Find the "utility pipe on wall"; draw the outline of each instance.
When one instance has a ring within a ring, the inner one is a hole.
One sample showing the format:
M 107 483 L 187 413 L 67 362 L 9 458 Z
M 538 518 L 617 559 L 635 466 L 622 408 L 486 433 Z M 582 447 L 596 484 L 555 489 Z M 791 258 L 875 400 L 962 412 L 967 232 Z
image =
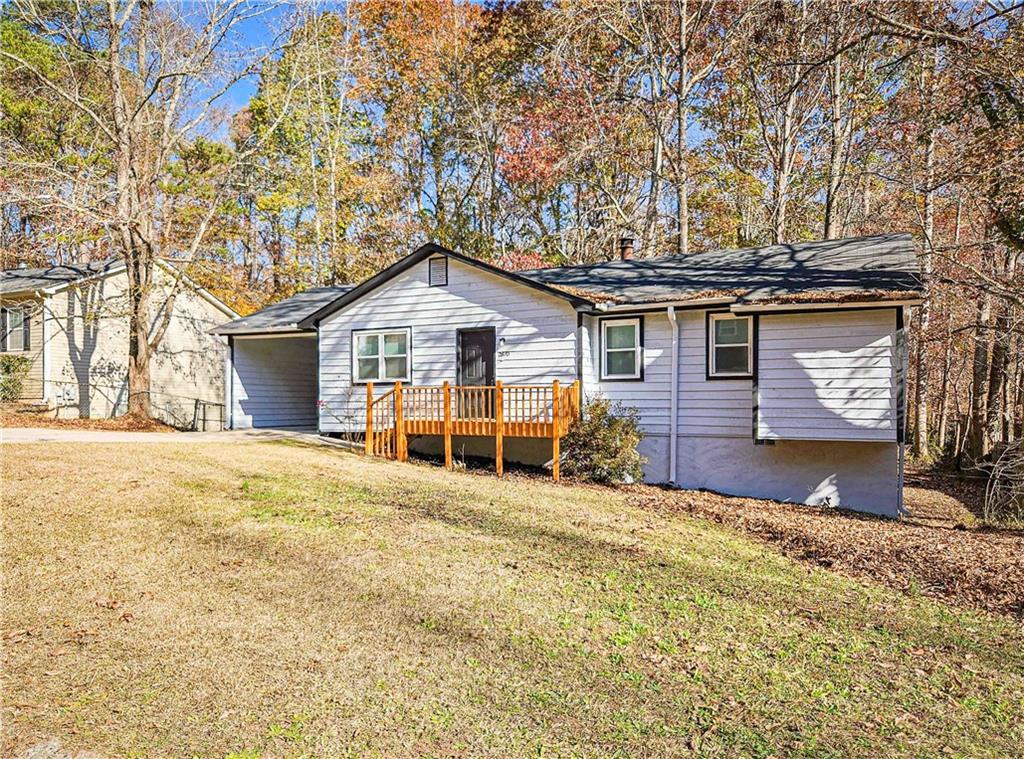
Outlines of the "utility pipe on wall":
M 675 486 L 677 475 L 677 442 L 678 408 L 679 366 L 679 338 L 675 306 L 668 306 L 667 315 L 672 331 L 671 342 L 671 360 L 670 417 L 669 464 L 669 481 Z

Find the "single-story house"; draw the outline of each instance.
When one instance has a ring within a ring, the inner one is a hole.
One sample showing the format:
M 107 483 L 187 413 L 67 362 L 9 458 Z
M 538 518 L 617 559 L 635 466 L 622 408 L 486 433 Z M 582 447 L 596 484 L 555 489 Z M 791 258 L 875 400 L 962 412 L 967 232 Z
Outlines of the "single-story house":
M 61 417 L 103 418 L 123 414 L 127 408 L 128 342 L 128 283 L 123 260 L 109 259 L 105 261 L 37 268 L 21 267 L 0 272 L 0 352 L 25 356 L 31 361 L 20 401 L 52 409 Z M 153 328 L 162 323 L 168 304 L 173 309 L 165 334 L 150 360 L 151 406 L 155 417 L 180 428 L 218 428 L 223 415 L 225 340 L 210 333 L 210 329 L 238 317 L 238 313 L 187 278 L 175 289 L 180 274 L 164 263 L 155 268 L 151 300 Z
M 645 436 L 642 446 L 647 481 L 811 504 L 841 506 L 894 516 L 901 511 L 908 309 L 923 302 L 915 248 L 910 235 L 896 234 L 642 259 L 633 258 L 627 245 L 613 262 L 512 273 L 430 243 L 355 287 L 311 291 L 214 330 L 230 342 L 226 404 L 230 426 L 315 426 L 321 434 L 361 436 L 368 429 L 367 409 L 395 387 L 471 386 L 573 384 L 585 400 L 600 394 L 637 410 Z M 454 443 L 464 454 L 492 455 L 503 441 L 503 457 L 528 463 L 552 458 L 548 440 L 463 436 Z M 435 435 L 412 434 L 408 447 L 437 453 L 441 444 Z

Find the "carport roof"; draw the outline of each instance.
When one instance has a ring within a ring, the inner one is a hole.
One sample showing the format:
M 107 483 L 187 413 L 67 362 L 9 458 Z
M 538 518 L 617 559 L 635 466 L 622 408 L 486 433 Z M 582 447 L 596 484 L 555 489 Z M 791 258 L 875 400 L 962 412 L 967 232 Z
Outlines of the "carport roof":
M 295 332 L 312 332 L 316 330 L 298 326 L 300 322 L 350 290 L 352 285 L 312 288 L 275 303 L 263 309 L 220 326 L 210 331 L 215 334 L 238 336 Z

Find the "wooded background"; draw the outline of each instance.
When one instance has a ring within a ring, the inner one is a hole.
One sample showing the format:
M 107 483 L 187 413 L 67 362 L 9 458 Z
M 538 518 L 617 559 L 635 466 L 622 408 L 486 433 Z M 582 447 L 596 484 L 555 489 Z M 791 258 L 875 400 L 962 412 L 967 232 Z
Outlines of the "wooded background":
M 235 0 L 160 5 L 149 0 L 72 3 L 11 0 L 0 11 L 0 264 L 71 262 L 121 255 L 129 262 L 135 322 L 131 370 L 138 376 L 153 348 L 144 318 L 155 258 L 177 259 L 192 276 L 242 313 L 311 285 L 357 282 L 429 239 L 510 269 L 610 259 L 621 234 L 636 235 L 640 256 L 685 255 L 704 250 L 898 231 L 915 233 L 929 296 L 912 325 L 910 424 L 917 456 L 975 460 L 1024 433 L 1024 276 L 1020 259 L 1024 244 L 1024 3 L 724 1 L 487 3 L 391 2 L 281 6 Z M 136 376 L 132 397 L 144 393 L 145 379 Z

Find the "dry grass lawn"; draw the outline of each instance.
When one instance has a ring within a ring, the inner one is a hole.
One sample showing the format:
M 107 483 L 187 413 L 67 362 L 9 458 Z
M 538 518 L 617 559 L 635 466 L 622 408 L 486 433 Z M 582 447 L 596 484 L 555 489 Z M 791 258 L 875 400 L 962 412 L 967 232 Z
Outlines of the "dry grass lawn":
M 157 445 L 3 445 L 2 755 L 17 756 L 49 740 L 100 755 L 233 757 L 334 756 L 1012 756 L 1024 745 L 1024 631 L 1011 619 L 953 607 L 795 562 L 729 529 L 687 515 L 637 508 L 617 491 L 440 471 L 435 467 L 369 460 L 339 451 L 278 443 L 187 446 Z

